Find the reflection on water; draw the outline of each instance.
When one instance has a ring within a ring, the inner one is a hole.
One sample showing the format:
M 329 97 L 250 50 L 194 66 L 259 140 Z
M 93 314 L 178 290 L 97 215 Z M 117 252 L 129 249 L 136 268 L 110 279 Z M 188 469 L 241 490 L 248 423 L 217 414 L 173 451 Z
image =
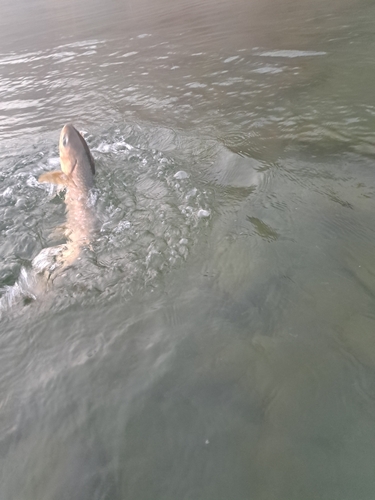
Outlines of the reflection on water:
M 374 65 L 373 4 L 367 0 L 346 2 L 294 1 L 148 2 L 12 2 L 0 0 L 0 323 L 0 495 L 3 500 L 223 499 L 345 499 L 372 500 L 374 496 L 374 326 L 375 227 L 374 222 Z M 100 226 L 92 243 L 73 266 L 51 280 L 36 268 L 34 258 L 64 243 L 64 192 L 36 181 L 42 172 L 58 168 L 58 134 L 65 122 L 73 122 L 83 132 L 97 163 L 96 187 L 92 197 Z

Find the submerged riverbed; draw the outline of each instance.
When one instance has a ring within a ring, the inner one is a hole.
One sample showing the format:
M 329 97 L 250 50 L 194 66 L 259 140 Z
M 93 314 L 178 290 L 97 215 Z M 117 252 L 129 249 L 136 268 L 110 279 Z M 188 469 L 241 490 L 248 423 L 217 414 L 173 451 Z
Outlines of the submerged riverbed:
M 374 500 L 375 408 L 375 218 L 375 102 L 372 89 L 375 75 L 373 22 L 375 9 L 371 1 L 283 1 L 151 2 L 15 2 L 0 0 L 0 351 L 0 496 L 2 500 L 173 500 L 177 499 L 228 500 Z M 96 186 L 91 198 L 100 226 L 92 243 L 73 266 L 50 280 L 37 273 L 31 262 L 45 248 L 63 243 L 64 192 L 36 181 L 43 172 L 59 168 L 58 139 L 62 125 L 70 121 L 82 131 L 96 162 Z

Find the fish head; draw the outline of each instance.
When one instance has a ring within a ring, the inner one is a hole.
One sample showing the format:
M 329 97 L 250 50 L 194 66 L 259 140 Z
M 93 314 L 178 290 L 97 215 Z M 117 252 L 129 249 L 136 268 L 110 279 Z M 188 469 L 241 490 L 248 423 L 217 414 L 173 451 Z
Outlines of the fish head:
M 60 155 L 61 169 L 66 176 L 74 180 L 77 177 L 84 180 L 89 184 L 93 184 L 93 176 L 95 173 L 95 164 L 86 141 L 73 125 L 68 124 L 63 127 L 60 135 L 59 148 Z

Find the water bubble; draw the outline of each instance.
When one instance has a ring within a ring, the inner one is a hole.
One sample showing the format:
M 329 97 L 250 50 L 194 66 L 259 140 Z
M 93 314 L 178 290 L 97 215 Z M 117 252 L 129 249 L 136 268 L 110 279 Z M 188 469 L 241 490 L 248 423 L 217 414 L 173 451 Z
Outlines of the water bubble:
M 132 224 L 128 221 L 121 221 L 119 223 L 114 231 L 117 233 L 119 233 L 123 231 L 124 230 L 130 229 L 131 225 Z
M 191 198 L 196 196 L 198 190 L 195 188 L 194 188 L 189 191 L 188 192 L 185 197 L 187 199 Z
M 9 187 L 5 189 L 3 193 L 3 197 L 8 198 L 10 198 L 12 195 L 12 191 L 11 187 Z
M 200 209 L 197 214 L 198 217 L 201 218 L 205 218 L 210 216 L 210 211 L 208 210 Z
M 40 186 L 40 184 L 34 176 L 30 175 L 27 179 L 26 182 L 27 186 L 31 187 L 35 187 L 39 188 Z
M 180 170 L 182 171 L 178 171 L 173 177 L 178 180 L 186 179 L 189 178 L 189 174 L 187 172 Z

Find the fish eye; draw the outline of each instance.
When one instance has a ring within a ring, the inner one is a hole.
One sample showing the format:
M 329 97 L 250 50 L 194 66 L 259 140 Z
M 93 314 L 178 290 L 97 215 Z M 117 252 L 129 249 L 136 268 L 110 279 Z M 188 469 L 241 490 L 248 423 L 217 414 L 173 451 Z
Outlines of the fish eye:
M 62 142 L 63 146 L 66 147 L 68 142 L 68 136 L 66 135 L 64 135 Z

